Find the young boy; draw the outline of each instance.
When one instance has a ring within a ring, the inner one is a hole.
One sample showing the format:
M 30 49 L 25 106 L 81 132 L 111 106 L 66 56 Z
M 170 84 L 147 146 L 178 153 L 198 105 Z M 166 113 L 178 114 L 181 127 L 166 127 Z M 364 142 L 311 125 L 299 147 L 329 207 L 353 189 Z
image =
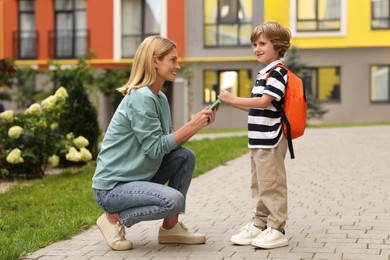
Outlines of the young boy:
M 222 91 L 218 97 L 226 104 L 248 112 L 248 135 L 251 163 L 251 191 L 252 199 L 255 204 L 253 220 L 240 230 L 239 233 L 229 238 L 232 243 L 240 245 L 251 245 L 261 248 L 270 249 L 289 245 L 284 230 L 286 223 L 288 211 L 287 204 L 287 187 L 284 160 L 287 150 L 287 141 L 283 134 L 281 118 L 271 101 L 283 102 L 287 77 L 287 71 L 283 68 L 278 66 L 271 72 L 266 82 L 266 76 L 275 65 L 279 64 L 290 46 L 290 31 L 276 22 L 269 22 L 256 27 L 251 34 L 251 40 L 254 54 L 260 63 L 265 63 L 266 67 L 259 72 L 251 94 L 251 98 L 245 98 L 237 97 L 226 91 Z

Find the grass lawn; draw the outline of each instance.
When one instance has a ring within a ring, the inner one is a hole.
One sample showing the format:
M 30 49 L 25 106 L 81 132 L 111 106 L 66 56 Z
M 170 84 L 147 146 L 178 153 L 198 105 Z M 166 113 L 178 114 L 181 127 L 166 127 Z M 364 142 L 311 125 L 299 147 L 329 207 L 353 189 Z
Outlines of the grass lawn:
M 46 176 L 42 179 L 30 181 L 22 181 L 15 185 L 7 192 L 0 195 L 0 259 L 18 259 L 22 256 L 58 241 L 66 239 L 94 225 L 97 218 L 102 212 L 93 199 L 91 187 L 91 180 L 95 167 L 93 163 L 74 173 L 69 171 L 57 176 Z M 199 140 L 186 143 L 185 146 L 196 153 L 197 160 L 194 177 L 198 176 L 205 172 L 234 158 L 249 151 L 247 147 L 247 136 Z

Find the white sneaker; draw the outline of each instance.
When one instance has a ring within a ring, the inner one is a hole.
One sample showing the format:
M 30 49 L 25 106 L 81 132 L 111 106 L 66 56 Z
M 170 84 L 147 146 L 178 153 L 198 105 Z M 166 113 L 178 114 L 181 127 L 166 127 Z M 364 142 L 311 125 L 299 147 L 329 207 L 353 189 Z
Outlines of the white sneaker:
M 251 245 L 253 240 L 260 234 L 262 230 L 254 225 L 253 223 L 248 223 L 247 225 L 240 229 L 238 234 L 234 235 L 230 238 L 230 241 L 235 244 L 242 245 Z
M 288 240 L 286 236 L 281 232 L 277 230 L 270 227 L 269 227 L 263 231 L 253 240 L 252 245 L 261 248 L 267 249 L 271 249 L 286 246 L 288 245 Z
M 108 245 L 114 250 L 127 250 L 132 249 L 132 242 L 128 240 L 126 240 L 125 235 L 125 227 L 118 222 L 116 225 L 112 224 L 108 221 L 106 213 L 103 213 L 98 219 L 96 223 L 98 227 L 103 235 Z
M 188 230 L 186 226 L 182 223 L 178 222 L 174 227 L 168 230 L 161 227 L 160 228 L 159 230 L 158 241 L 160 244 L 204 244 L 206 241 L 206 237 L 202 234 L 192 232 Z

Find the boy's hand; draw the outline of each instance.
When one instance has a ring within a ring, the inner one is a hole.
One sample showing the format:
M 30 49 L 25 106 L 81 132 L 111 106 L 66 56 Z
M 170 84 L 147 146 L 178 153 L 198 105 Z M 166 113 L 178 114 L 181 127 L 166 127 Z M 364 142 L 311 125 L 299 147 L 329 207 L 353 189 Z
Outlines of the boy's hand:
M 223 102 L 228 104 L 232 104 L 234 100 L 236 97 L 236 96 L 229 92 L 225 90 L 223 90 L 223 92 L 222 90 L 218 96 L 218 98 L 222 100 Z

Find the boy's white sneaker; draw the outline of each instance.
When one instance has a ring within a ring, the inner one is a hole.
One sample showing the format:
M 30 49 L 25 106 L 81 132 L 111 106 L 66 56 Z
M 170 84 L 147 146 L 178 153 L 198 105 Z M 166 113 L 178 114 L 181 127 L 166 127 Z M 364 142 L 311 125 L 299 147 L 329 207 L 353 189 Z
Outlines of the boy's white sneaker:
M 240 229 L 238 234 L 232 236 L 230 239 L 231 242 L 238 245 L 251 245 L 253 240 L 263 231 L 252 223 L 248 223 L 248 224 Z
M 288 245 L 288 240 L 286 236 L 281 232 L 277 230 L 270 227 L 269 227 L 263 231 L 253 240 L 252 245 L 261 248 L 267 249 L 271 249 L 286 246 Z

